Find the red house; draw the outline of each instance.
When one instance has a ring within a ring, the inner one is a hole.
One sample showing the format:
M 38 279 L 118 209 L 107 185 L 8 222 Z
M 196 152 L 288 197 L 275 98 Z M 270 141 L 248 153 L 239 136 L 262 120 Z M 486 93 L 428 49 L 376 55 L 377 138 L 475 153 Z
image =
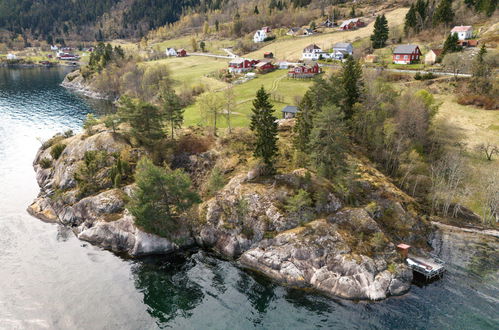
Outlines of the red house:
M 344 30 L 350 30 L 362 27 L 366 26 L 365 25 L 364 21 L 363 21 L 359 18 L 355 18 L 347 20 L 346 20 L 340 25 L 339 29 Z
M 313 64 L 309 64 L 301 65 L 297 66 L 288 71 L 288 76 L 292 78 L 310 78 L 321 72 L 319 65 L 316 63 L 311 63 Z
M 186 57 L 187 55 L 187 51 L 184 49 L 179 49 L 177 52 L 177 57 Z
M 267 61 L 262 61 L 255 65 L 255 69 L 260 73 L 266 73 L 274 70 L 275 68 L 275 67 L 271 62 Z
M 400 45 L 395 48 L 395 49 L 393 53 L 393 63 L 398 64 L 411 64 L 419 61 L 422 54 L 418 46 L 416 45 Z
M 229 71 L 235 73 L 239 73 L 246 72 L 252 70 L 253 66 L 252 65 L 252 61 L 247 59 L 239 58 L 235 58 L 229 62 Z

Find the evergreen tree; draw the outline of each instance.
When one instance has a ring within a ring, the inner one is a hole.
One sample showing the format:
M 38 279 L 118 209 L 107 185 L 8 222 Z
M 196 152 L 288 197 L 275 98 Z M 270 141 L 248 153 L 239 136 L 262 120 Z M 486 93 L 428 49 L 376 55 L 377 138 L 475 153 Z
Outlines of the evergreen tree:
M 135 176 L 135 180 L 137 187 L 134 191 L 127 206 L 128 210 L 135 216 L 135 223 L 146 231 L 165 237 L 169 237 L 179 226 L 178 222 L 180 215 L 188 209 L 194 204 L 200 202 L 200 199 L 196 192 L 191 189 L 192 184 L 189 176 L 182 169 L 173 170 L 155 166 L 151 160 L 147 158 L 142 158 L 137 165 Z
M 487 52 L 485 45 L 482 45 L 479 51 L 474 60 L 472 71 L 472 75 L 471 82 L 470 86 L 473 91 L 478 94 L 488 94 L 492 91 L 491 74 L 491 67 L 486 63 L 485 56 Z
M 257 4 L 254 9 L 254 14 L 259 15 L 259 10 Z
M 458 43 L 459 39 L 457 33 L 452 33 L 454 34 L 449 34 L 444 44 L 442 52 L 442 56 L 448 53 L 456 52 L 461 50 L 461 45 L 460 47 Z
M 388 39 L 389 33 L 388 23 L 384 14 L 381 16 L 377 16 L 375 21 L 373 35 L 372 33 L 371 38 L 370 38 L 372 42 L 373 48 L 384 48 Z
M 415 9 L 414 5 L 412 4 L 410 8 L 405 17 L 404 30 L 405 34 L 407 35 L 416 28 L 417 24 L 416 10 Z
M 330 179 L 344 167 L 345 161 L 345 153 L 347 149 L 347 135 L 340 108 L 333 106 L 331 107 L 325 107 L 314 119 L 310 140 L 311 160 L 319 175 L 324 177 Z
M 355 7 L 355 5 L 352 5 L 350 13 L 350 17 L 353 18 L 357 17 L 356 16 Z
M 118 116 L 120 121 L 128 123 L 131 127 L 131 134 L 141 143 L 150 147 L 154 145 L 157 140 L 164 138 L 164 133 L 162 129 L 163 125 L 164 113 L 157 107 L 151 104 L 139 100 L 135 100 L 127 96 L 123 96 L 119 101 Z
M 164 118 L 169 124 L 171 132 L 171 137 L 173 140 L 174 136 L 175 129 L 181 128 L 183 121 L 183 115 L 184 111 L 182 107 L 180 98 L 178 97 L 173 89 L 168 88 L 162 92 L 161 95 L 162 108 L 164 112 Z
M 343 103 L 344 118 L 349 121 L 352 118 L 354 109 L 354 104 L 360 101 L 361 96 L 362 82 L 362 69 L 360 63 L 352 57 L 350 56 L 343 65 L 341 75 L 341 81 L 344 92 L 344 105 Z
M 218 20 L 215 21 L 215 26 L 216 32 L 219 32 L 219 24 L 220 24 Z
M 293 142 L 295 149 L 301 152 L 306 153 L 309 149 L 310 132 L 311 132 L 313 125 L 313 120 L 315 112 L 312 96 L 312 91 L 310 88 L 305 94 L 302 100 L 299 105 L 299 111 L 297 115 L 296 123 L 294 127 L 294 131 L 295 135 Z
M 253 105 L 250 128 L 254 133 L 256 137 L 254 156 L 262 159 L 266 167 L 266 171 L 270 174 L 275 173 L 275 158 L 278 152 L 277 142 L 278 138 L 278 125 L 276 121 L 277 119 L 273 114 L 274 110 L 272 105 L 269 100 L 270 96 L 262 86 L 257 92 L 256 97 L 253 101 Z
M 441 0 L 435 11 L 435 13 L 433 19 L 434 19 L 434 23 L 438 24 L 441 23 L 447 25 L 448 25 L 453 22 L 454 17 L 454 13 L 452 7 L 452 0 Z

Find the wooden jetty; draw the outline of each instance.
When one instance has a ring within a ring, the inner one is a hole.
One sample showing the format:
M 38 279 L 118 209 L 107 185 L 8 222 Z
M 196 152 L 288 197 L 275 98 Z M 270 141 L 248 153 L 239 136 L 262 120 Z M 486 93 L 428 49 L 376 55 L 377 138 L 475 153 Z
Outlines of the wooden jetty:
M 410 246 L 401 242 L 397 247 L 403 257 L 408 265 L 413 271 L 422 275 L 428 280 L 431 280 L 437 277 L 441 277 L 445 271 L 444 262 L 437 257 L 427 258 L 418 256 L 410 255 L 409 252 Z

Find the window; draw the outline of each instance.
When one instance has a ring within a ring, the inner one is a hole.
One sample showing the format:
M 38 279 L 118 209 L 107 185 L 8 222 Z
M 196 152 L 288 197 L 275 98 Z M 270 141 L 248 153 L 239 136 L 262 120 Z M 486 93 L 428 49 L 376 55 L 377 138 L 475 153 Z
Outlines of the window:
M 408 55 L 404 55 L 404 59 L 408 59 Z
M 401 57 L 398 55 L 396 55 L 396 59 L 399 59 Z

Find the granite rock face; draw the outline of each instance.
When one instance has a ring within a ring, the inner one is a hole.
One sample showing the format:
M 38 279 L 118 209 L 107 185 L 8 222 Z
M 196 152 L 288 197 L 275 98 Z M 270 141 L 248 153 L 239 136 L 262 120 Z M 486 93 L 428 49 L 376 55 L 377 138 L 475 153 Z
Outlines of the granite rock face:
M 57 160 L 53 159 L 50 151 L 53 146 L 46 148 L 41 148 L 36 157 L 34 164 L 38 183 L 41 188 L 40 196 L 27 208 L 29 213 L 47 222 L 58 222 L 70 227 L 79 239 L 83 240 L 110 250 L 135 256 L 151 254 L 164 254 L 173 252 L 179 248 L 177 244 L 159 236 L 143 232 L 135 225 L 133 217 L 125 209 L 125 196 L 131 194 L 133 186 L 126 186 L 119 189 L 104 185 L 108 189 L 96 194 L 81 199 L 78 195 L 76 187 L 75 172 L 83 160 L 85 152 L 96 150 L 116 153 L 131 147 L 128 142 L 118 135 L 108 132 L 101 132 L 91 136 L 78 135 L 64 139 L 58 142 L 67 145 Z M 44 168 L 40 165 L 43 159 L 51 160 L 51 168 Z M 186 244 L 192 244 L 192 239 L 182 239 Z M 189 236 L 188 232 L 180 234 L 180 238 L 184 236 Z
M 90 136 L 80 135 L 58 140 L 66 146 L 58 159 L 52 159 L 50 147 L 40 148 L 33 166 L 42 192 L 27 211 L 45 221 L 59 222 L 71 228 L 78 238 L 110 250 L 134 256 L 169 253 L 194 245 L 214 251 L 221 257 L 234 260 L 244 267 L 262 273 L 278 282 L 289 286 L 310 288 L 331 296 L 353 299 L 378 300 L 408 292 L 413 274 L 402 261 L 394 246 L 402 241 L 423 249 L 431 229 L 428 222 L 418 215 L 418 205 L 412 198 L 402 192 L 377 170 L 362 163 L 357 177 L 352 184 L 355 202 L 347 204 L 336 194 L 331 182 L 302 169 L 269 177 L 262 176 L 258 169 L 239 171 L 233 166 L 229 182 L 212 197 L 205 199 L 191 219 L 184 219 L 185 226 L 168 239 L 144 232 L 136 226 L 133 216 L 126 210 L 125 198 L 133 193 L 134 184 L 116 189 L 104 179 L 106 173 L 103 168 L 101 189 L 97 193 L 83 198 L 79 197 L 75 173 L 83 160 L 86 151 L 103 150 L 111 154 L 133 149 L 128 141 L 119 135 L 104 130 Z M 195 185 L 200 188 L 223 153 L 215 149 L 203 153 L 178 159 L 178 164 L 184 164 Z M 292 204 L 292 199 L 305 191 L 309 200 L 297 209 Z M 52 166 L 41 167 L 47 158 Z

